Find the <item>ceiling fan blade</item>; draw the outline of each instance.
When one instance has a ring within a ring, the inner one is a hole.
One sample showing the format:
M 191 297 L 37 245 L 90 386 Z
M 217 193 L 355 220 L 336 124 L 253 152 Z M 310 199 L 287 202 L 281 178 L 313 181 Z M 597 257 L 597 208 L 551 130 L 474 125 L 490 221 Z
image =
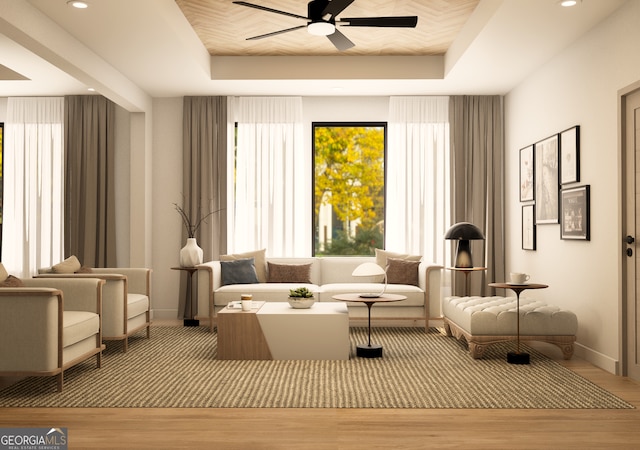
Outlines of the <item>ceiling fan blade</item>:
M 355 44 L 349 40 L 346 36 L 336 29 L 333 34 L 327 35 L 327 37 L 339 51 L 344 51 L 349 49 L 355 46 Z
M 349 6 L 353 3 L 354 0 L 331 0 L 324 10 L 322 15 L 330 14 L 334 19 L 338 15 Z
M 382 17 L 360 18 L 341 18 L 338 22 L 340 25 L 362 27 L 402 27 L 413 28 L 417 26 L 418 16 L 396 16 L 394 17 Z
M 291 13 L 270 8 L 242 1 L 233 1 L 232 3 L 261 10 L 274 13 L 288 16 L 302 19 L 307 20 L 309 19 L 306 17 Z
M 291 28 L 278 31 L 265 34 L 252 37 L 245 39 L 248 40 L 257 40 L 277 35 L 285 33 L 299 29 L 306 28 L 306 25 L 302 25 L 294 27 Z

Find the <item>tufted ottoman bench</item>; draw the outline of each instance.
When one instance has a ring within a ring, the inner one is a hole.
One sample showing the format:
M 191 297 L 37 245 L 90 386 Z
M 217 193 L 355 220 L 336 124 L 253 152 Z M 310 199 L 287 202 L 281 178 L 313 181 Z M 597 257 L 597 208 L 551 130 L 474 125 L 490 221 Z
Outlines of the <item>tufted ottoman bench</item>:
M 473 358 L 481 358 L 487 346 L 500 342 L 516 340 L 517 335 L 516 310 L 516 297 L 502 297 L 498 296 L 488 297 L 458 297 L 454 296 L 443 299 L 443 320 L 447 335 L 466 340 Z M 520 341 L 544 341 L 558 346 L 562 351 L 565 359 L 571 359 L 577 330 L 577 316 L 573 313 L 547 304 L 542 301 L 520 297 Z

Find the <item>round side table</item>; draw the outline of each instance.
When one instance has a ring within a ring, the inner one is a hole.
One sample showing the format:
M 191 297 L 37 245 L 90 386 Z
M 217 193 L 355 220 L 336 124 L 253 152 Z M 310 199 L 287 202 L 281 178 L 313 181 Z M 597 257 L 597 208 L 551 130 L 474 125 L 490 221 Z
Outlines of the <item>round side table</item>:
M 356 348 L 356 355 L 360 357 L 373 358 L 382 357 L 382 344 L 371 344 L 371 307 L 376 303 L 401 301 L 402 300 L 406 300 L 406 296 L 394 294 L 381 294 L 380 296 L 374 297 L 361 296 L 361 294 L 340 294 L 332 297 L 333 299 L 348 302 L 358 302 L 365 303 L 368 308 L 368 344 L 358 344 Z
M 521 284 L 511 283 L 490 283 L 489 286 L 491 287 L 503 289 L 511 289 L 516 293 L 517 305 L 517 343 L 516 352 L 509 352 L 507 355 L 507 362 L 513 364 L 530 364 L 530 356 L 528 353 L 520 352 L 520 336 L 519 303 L 520 293 L 525 290 L 530 289 L 540 289 L 547 288 L 549 285 L 532 283 Z

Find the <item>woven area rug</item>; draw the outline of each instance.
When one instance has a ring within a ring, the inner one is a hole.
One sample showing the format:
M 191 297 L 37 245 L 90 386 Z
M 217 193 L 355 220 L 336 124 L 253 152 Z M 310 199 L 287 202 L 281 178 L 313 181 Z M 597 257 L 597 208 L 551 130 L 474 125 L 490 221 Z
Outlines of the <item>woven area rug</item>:
M 506 362 L 506 353 L 513 350 L 513 344 L 496 345 L 488 349 L 483 360 L 473 360 L 462 344 L 437 329 L 426 333 L 421 328 L 374 328 L 372 340 L 384 346 L 384 358 L 366 359 L 355 357 L 355 343 L 366 343 L 366 328 L 351 328 L 352 356 L 346 361 L 216 361 L 216 334 L 203 327 L 153 327 L 150 341 L 142 334 L 131 339 L 128 353 L 122 353 L 120 343 L 110 343 L 104 355 L 102 369 L 95 369 L 95 357 L 65 372 L 65 387 L 62 393 L 56 393 L 54 377 L 30 377 L 0 391 L 0 407 L 205 407 L 234 408 L 436 408 L 633 408 L 633 406 L 534 350 L 525 348 L 531 355 L 531 365 L 511 365 Z M 291 339 L 304 339 L 303 335 Z

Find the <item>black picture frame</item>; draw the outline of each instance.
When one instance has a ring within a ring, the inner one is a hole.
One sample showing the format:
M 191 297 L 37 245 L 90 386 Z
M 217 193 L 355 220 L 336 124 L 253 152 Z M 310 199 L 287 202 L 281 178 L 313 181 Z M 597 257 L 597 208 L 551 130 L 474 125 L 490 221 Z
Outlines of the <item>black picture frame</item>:
M 560 133 L 560 184 L 563 185 L 580 182 L 580 126 L 575 126 Z
M 584 185 L 575 187 L 562 189 L 561 194 L 561 239 L 570 240 L 590 240 L 590 185 Z
M 535 204 L 522 205 L 522 250 L 536 250 L 536 235 L 535 212 Z
M 534 201 L 535 197 L 535 169 L 534 148 L 533 144 L 521 149 L 519 154 L 520 174 L 519 180 L 520 184 L 520 202 Z
M 535 153 L 535 176 L 536 224 L 555 224 L 559 223 L 559 194 L 558 171 L 558 152 L 559 134 L 556 134 L 535 144 L 534 155 Z

